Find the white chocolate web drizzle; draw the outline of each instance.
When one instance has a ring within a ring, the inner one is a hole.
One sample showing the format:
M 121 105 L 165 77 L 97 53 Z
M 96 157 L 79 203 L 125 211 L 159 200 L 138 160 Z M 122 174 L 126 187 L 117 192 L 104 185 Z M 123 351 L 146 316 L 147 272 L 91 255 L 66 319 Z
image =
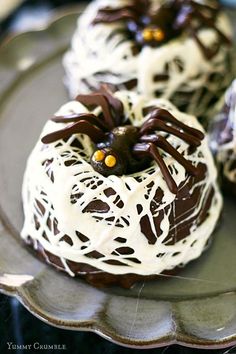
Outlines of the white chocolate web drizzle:
M 217 175 L 213 160 L 205 139 L 193 154 L 188 154 L 188 144 L 173 136 L 166 136 L 169 142 L 195 166 L 202 165 L 206 171 L 203 179 L 192 184 L 192 177 L 188 176 L 184 168 L 172 157 L 164 153 L 162 155 L 164 161 L 171 171 L 176 183 L 184 193 L 180 194 L 183 202 L 197 198 L 191 210 L 184 210 L 184 214 L 177 207 L 179 197 L 171 193 L 156 163 L 145 170 L 131 175 L 105 177 L 94 171 L 89 162 L 95 144 L 85 135 L 77 134 L 65 141 L 61 140 L 46 146 L 39 140 L 28 161 L 23 186 L 23 200 L 25 216 L 25 223 L 21 234 L 25 240 L 29 235 L 35 242 L 39 242 L 45 250 L 61 258 L 69 274 L 73 274 L 66 261 L 88 264 L 100 270 L 114 274 L 133 273 L 143 275 L 157 274 L 183 265 L 200 256 L 217 223 L 223 202 L 216 183 Z M 123 103 L 125 112 L 135 126 L 140 126 L 143 121 L 143 108 L 151 106 L 161 107 L 171 112 L 174 116 L 190 126 L 203 130 L 195 118 L 179 112 L 172 104 L 165 100 L 149 100 L 136 94 L 123 91 L 115 94 Z M 64 105 L 56 115 L 67 115 L 73 113 L 84 113 L 88 111 L 81 103 L 74 101 Z M 152 231 L 156 236 L 156 242 L 151 245 L 142 230 L 140 220 L 144 217 L 148 217 Z M 44 128 L 42 136 L 65 126 L 49 121 Z M 184 238 L 179 237 L 187 224 L 189 232 Z M 208 208 L 207 214 L 200 223 L 201 211 Z M 99 114 L 100 108 L 91 112 Z M 158 200 L 157 191 L 162 196 Z M 99 208 L 93 203 L 99 203 Z

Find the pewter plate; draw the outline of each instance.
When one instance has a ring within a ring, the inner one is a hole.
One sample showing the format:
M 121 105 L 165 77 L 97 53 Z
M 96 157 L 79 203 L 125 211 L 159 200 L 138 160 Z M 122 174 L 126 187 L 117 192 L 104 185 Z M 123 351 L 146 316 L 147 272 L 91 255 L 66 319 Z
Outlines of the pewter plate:
M 148 348 L 168 345 L 174 343 L 202 348 L 218 348 L 236 344 L 236 201 L 226 197 L 223 218 L 214 236 L 214 241 L 208 251 L 198 260 L 188 265 L 178 276 L 151 282 L 138 284 L 130 290 L 114 288 L 99 290 L 90 286 L 80 279 L 73 279 L 40 262 L 22 243 L 19 235 L 23 222 L 23 215 L 21 201 L 21 185 L 27 157 L 32 149 L 45 122 L 68 98 L 62 82 L 63 70 L 61 63 L 61 56 L 68 44 L 75 25 L 77 13 L 72 13 L 57 18 L 45 30 L 21 34 L 13 38 L 0 48 L 0 290 L 4 293 L 16 297 L 29 311 L 42 320 L 52 325 L 66 329 L 95 332 L 108 339 L 122 345 L 138 348 Z

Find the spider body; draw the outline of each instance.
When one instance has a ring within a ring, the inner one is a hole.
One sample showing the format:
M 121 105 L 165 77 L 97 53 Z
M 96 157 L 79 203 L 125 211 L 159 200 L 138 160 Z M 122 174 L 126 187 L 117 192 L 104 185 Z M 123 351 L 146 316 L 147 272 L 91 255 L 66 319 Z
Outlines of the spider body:
M 131 174 L 146 168 L 150 163 L 150 159 L 141 159 L 136 157 L 133 151 L 135 145 L 139 139 L 140 129 L 131 125 L 122 126 L 116 127 L 108 134 L 106 140 L 97 144 L 95 151 L 91 159 L 91 163 L 94 169 L 99 172 L 105 176 L 108 176 L 113 174 L 118 176 L 126 174 Z M 115 165 L 111 167 L 106 165 L 106 160 L 107 156 L 114 156 L 116 161 Z M 96 159 L 96 154 L 98 150 L 104 153 L 103 159 Z
M 105 176 L 114 175 L 118 176 L 137 172 L 147 167 L 153 159 L 157 163 L 164 178 L 171 192 L 177 194 L 178 188 L 172 176 L 168 167 L 165 163 L 160 150 L 171 156 L 185 168 L 187 173 L 195 176 L 199 173 L 198 168 L 194 166 L 186 159 L 170 144 L 165 136 L 173 135 L 189 144 L 192 150 L 196 149 L 200 144 L 205 135 L 200 131 L 190 127 L 179 121 L 169 112 L 162 108 L 151 107 L 144 120 L 144 123 L 139 127 L 135 127 L 127 123 L 124 115 L 122 102 L 115 97 L 107 88 L 103 88 L 101 92 L 88 95 L 81 95 L 77 96 L 77 100 L 87 106 L 92 107 L 100 106 L 103 112 L 98 116 L 91 113 L 79 114 L 68 117 L 55 117 L 51 119 L 56 122 L 69 123 L 66 127 L 58 131 L 53 132 L 43 137 L 41 141 L 47 145 L 60 139 L 66 139 L 75 134 L 85 134 L 89 136 L 94 143 L 94 150 L 90 161 L 94 170 Z

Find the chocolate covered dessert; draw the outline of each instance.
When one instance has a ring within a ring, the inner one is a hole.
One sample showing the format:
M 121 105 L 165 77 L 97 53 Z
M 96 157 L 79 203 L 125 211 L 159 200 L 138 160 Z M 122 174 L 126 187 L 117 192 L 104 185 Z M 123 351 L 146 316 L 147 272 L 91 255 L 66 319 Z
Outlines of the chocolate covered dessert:
M 98 286 L 117 284 L 128 288 L 137 281 L 175 272 L 178 268 L 199 257 L 206 247 L 218 220 L 222 206 L 222 201 L 217 184 L 217 172 L 202 127 L 194 117 L 181 112 L 165 99 L 149 99 L 133 92 L 121 91 L 113 93 L 106 87 L 102 87 L 100 91 L 80 96 L 63 106 L 46 124 L 39 140 L 29 158 L 24 178 L 23 191 L 23 200 L 25 220 L 22 236 L 46 261 L 71 275 L 84 277 L 89 283 Z
M 227 91 L 225 97 L 222 110 L 220 112 L 216 117 L 212 125 L 210 135 L 210 145 L 215 157 L 220 170 L 220 174 L 222 178 L 222 186 L 224 190 L 232 192 L 236 195 L 236 79 Z
M 171 100 L 181 110 L 199 116 L 208 116 L 208 110 L 217 100 L 232 80 L 230 53 L 232 33 L 229 22 L 216 0 L 203 1 L 191 0 L 95 0 L 79 18 L 77 28 L 72 40 L 71 48 L 64 57 L 64 65 L 66 72 L 66 84 L 73 99 L 78 92 L 85 94 L 95 90 L 99 89 L 101 82 L 107 83 L 116 88 L 134 90 L 144 95 Z

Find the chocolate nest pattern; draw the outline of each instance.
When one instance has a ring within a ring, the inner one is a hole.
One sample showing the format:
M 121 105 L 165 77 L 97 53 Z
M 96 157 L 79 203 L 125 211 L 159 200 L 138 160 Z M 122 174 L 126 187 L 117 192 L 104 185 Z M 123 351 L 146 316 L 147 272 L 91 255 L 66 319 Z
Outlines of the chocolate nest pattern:
M 171 192 L 177 194 L 178 188 L 170 172 L 163 159 L 159 149 L 170 155 L 183 166 L 190 175 L 197 176 L 200 170 L 194 166 L 179 153 L 167 140 L 162 134 L 165 133 L 173 135 L 186 142 L 193 151 L 199 146 L 204 137 L 202 132 L 186 125 L 175 118 L 171 113 L 164 109 L 153 107 L 147 108 L 147 114 L 141 127 L 137 127 L 127 124 L 127 120 L 124 119 L 124 112 L 122 102 L 114 96 L 105 86 L 102 91 L 88 95 L 78 95 L 76 100 L 88 107 L 96 107 L 101 106 L 102 112 L 100 116 L 89 113 L 85 113 L 76 115 L 57 117 L 52 118 L 53 121 L 59 123 L 72 123 L 62 129 L 51 133 L 42 138 L 43 144 L 49 144 L 61 139 L 67 139 L 74 134 L 87 134 L 95 144 L 95 149 L 91 157 L 91 164 L 95 170 L 104 176 L 115 175 L 119 176 L 136 172 L 148 167 L 152 158 L 157 163 L 164 178 Z

